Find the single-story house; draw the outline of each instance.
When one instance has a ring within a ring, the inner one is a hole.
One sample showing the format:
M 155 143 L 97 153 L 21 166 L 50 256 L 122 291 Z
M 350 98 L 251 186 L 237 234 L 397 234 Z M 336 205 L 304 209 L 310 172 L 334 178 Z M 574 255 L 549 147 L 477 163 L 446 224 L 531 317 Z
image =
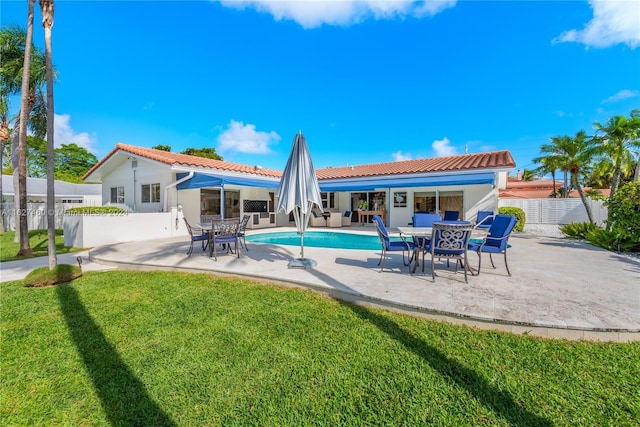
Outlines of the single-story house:
M 62 227 L 62 214 L 69 208 L 83 206 L 100 206 L 102 202 L 102 195 L 101 184 L 82 184 L 56 180 L 54 184 L 56 221 L 56 228 Z M 43 178 L 37 178 L 27 177 L 27 189 L 28 229 L 47 229 L 46 217 L 47 180 Z M 15 229 L 15 191 L 12 175 L 2 175 L 3 223 L 5 227 L 3 231 Z
M 271 227 L 291 224 L 293 220 L 290 215 L 275 212 L 277 204 L 275 194 L 281 175 L 281 171 L 135 146 L 120 143 L 84 176 L 84 180 L 102 183 L 102 205 L 125 205 L 131 212 L 168 212 L 174 208 L 191 223 L 198 223 L 207 219 L 240 217 L 245 214 L 250 214 L 249 228 Z M 339 212 L 341 216 L 347 211 L 356 212 L 361 205 L 366 204 L 367 210 L 380 212 L 390 227 L 406 225 L 417 211 L 440 212 L 447 210 L 458 210 L 460 218 L 473 220 L 478 210 L 498 210 L 498 190 L 506 187 L 508 173 L 516 166 L 509 151 L 492 152 L 320 169 L 316 170 L 325 210 Z M 353 223 L 358 222 L 358 214 L 350 216 Z
M 68 204 L 71 208 L 75 205 L 92 205 L 90 206 L 100 205 L 102 200 L 101 193 L 101 184 L 81 184 L 68 182 L 59 180 L 55 180 L 54 185 L 55 199 L 56 203 Z M 44 178 L 37 178 L 27 177 L 27 203 L 45 203 L 47 196 L 47 180 Z M 15 194 L 13 179 L 13 175 L 2 175 L 2 186 L 4 201 L 8 203 L 13 203 Z

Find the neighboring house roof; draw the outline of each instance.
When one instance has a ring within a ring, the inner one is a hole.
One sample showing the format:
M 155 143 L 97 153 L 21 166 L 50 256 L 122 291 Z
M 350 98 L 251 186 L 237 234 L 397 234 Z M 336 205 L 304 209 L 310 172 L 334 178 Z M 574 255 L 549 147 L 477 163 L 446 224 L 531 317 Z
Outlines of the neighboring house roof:
M 506 198 L 530 199 L 549 198 L 553 191 L 553 180 L 544 180 L 522 181 L 512 177 L 508 177 L 506 188 L 499 190 L 499 198 L 508 199 Z M 569 198 L 575 198 L 580 197 L 576 189 L 569 192 Z M 556 192 L 563 186 L 563 180 L 555 180 Z M 608 197 L 610 190 L 608 189 L 601 189 L 600 191 L 603 196 Z M 586 187 L 582 189 L 586 192 L 591 188 Z
M 82 184 L 72 183 L 64 181 L 56 180 L 54 184 L 54 192 L 57 197 L 99 196 L 101 196 L 102 192 L 100 184 Z M 47 180 L 44 178 L 37 178 L 27 177 L 27 196 L 39 196 L 46 197 L 47 193 Z M 13 183 L 13 176 L 9 175 L 2 175 L 2 184 L 3 194 L 8 195 L 15 195 Z
M 319 180 L 363 178 L 381 176 L 422 174 L 443 172 L 448 173 L 459 171 L 490 170 L 510 168 L 515 167 L 515 162 L 509 151 L 501 151 L 421 159 L 332 168 L 315 169 Z M 278 178 L 282 175 L 280 171 L 193 156 L 134 146 L 118 143 L 116 147 L 84 175 L 84 180 L 99 169 L 119 151 L 142 157 L 172 166 L 185 166 L 256 175 L 267 177 Z

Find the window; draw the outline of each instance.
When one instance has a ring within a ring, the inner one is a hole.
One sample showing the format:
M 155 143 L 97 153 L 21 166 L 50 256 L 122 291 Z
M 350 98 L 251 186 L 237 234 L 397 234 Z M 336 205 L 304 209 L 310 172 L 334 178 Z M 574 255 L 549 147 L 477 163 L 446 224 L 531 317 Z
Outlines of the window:
M 444 214 L 445 211 L 450 210 L 459 212 L 461 219 L 464 215 L 463 191 L 438 191 L 432 192 L 414 192 L 414 212 L 427 212 Z
M 141 199 L 142 197 L 141 203 L 160 203 L 160 183 L 155 183 L 151 184 L 142 185 L 142 194 Z
M 120 204 L 124 204 L 125 203 L 125 199 L 124 186 L 119 186 L 117 187 L 111 187 L 110 190 L 110 203 Z
M 322 207 L 327 209 L 331 209 L 335 208 L 335 193 L 331 192 L 321 192 L 322 206 Z

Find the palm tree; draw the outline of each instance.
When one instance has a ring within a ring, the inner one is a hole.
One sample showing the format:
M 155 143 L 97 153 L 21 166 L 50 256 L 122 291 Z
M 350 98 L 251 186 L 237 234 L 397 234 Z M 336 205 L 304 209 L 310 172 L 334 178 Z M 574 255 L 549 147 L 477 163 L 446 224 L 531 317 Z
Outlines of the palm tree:
M 49 269 L 52 270 L 57 266 L 56 245 L 55 240 L 55 197 L 54 156 L 54 116 L 53 75 L 52 60 L 51 31 L 53 25 L 54 11 L 54 4 L 53 0 L 39 0 L 42 17 L 42 23 L 44 30 L 45 46 L 46 80 L 47 104 L 46 102 L 47 120 L 46 124 L 47 132 L 47 211 L 48 247 Z
M 20 113 L 12 119 L 8 114 L 10 109 L 9 101 L 11 96 L 21 93 L 26 41 L 27 35 L 25 30 L 17 26 L 10 26 L 0 29 L 0 54 L 2 58 L 0 65 L 0 114 L 0 142 L 3 148 L 12 139 L 11 161 L 14 177 L 14 188 L 18 189 L 18 155 L 20 119 Z M 45 58 L 43 53 L 31 44 L 31 60 L 29 86 L 29 120 L 27 124 L 36 137 L 44 138 L 46 131 L 46 106 L 40 88 L 45 80 Z M 20 223 L 16 221 L 16 243 L 20 236 L 19 229 Z M 15 193 L 15 205 L 19 206 L 19 193 Z M 10 130 L 10 121 L 14 121 L 12 130 Z M 2 190 L 0 186 L 0 200 L 2 200 Z M 1 150 L 0 156 L 4 155 L 4 150 Z M 0 157 L 0 162 L 4 160 Z
M 19 219 L 19 237 L 20 247 L 17 256 L 27 256 L 33 254 L 30 246 L 28 233 L 26 189 L 26 158 L 27 146 L 26 142 L 27 132 L 27 125 L 29 113 L 29 97 L 30 93 L 29 86 L 33 32 L 34 6 L 34 0 L 28 0 L 28 8 L 27 31 L 25 45 L 22 81 L 21 90 L 21 102 L 19 132 L 18 157 L 18 165 L 17 169 L 18 179 L 18 184 L 19 204 L 16 217 Z
M 631 162 L 635 163 L 639 160 L 633 160 L 637 152 L 636 150 L 640 150 L 640 117 L 636 114 L 633 111 L 629 118 L 619 115 L 612 117 L 603 125 L 596 121 L 593 126 L 596 130 L 596 136 L 592 139 L 596 145 L 596 152 L 613 165 L 613 174 L 611 184 L 610 201 L 612 201 L 616 190 L 619 186 L 623 167 L 625 163 Z
M 570 172 L 571 186 L 577 190 L 584 205 L 590 222 L 594 223 L 593 215 L 588 201 L 580 183 L 580 175 L 583 169 L 588 166 L 591 162 L 593 154 L 591 148 L 591 142 L 584 131 L 579 131 L 574 137 L 568 136 L 551 137 L 551 144 L 544 144 L 539 151 L 547 155 L 533 160 L 537 162 L 542 162 L 542 158 L 546 158 L 545 162 L 551 165 L 556 165 L 561 170 Z
M 553 189 L 550 197 L 557 198 L 558 194 L 556 188 L 556 172 L 559 168 L 557 164 L 554 163 L 554 157 L 542 157 L 534 159 L 534 162 L 542 164 L 536 169 L 538 174 L 544 176 L 550 173 L 552 178 L 552 183 Z

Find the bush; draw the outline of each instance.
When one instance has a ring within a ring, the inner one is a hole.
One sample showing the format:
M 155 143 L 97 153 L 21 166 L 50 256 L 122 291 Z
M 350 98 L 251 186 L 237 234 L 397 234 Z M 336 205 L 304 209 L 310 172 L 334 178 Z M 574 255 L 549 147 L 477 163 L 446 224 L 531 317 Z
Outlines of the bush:
M 616 192 L 613 199 L 605 203 L 608 208 L 608 215 L 607 224 L 609 230 L 617 235 L 621 246 L 630 247 L 630 251 L 640 251 L 640 182 L 629 182 L 620 187 Z
M 107 214 L 109 215 L 118 214 L 123 215 L 127 213 L 127 211 L 121 208 L 113 206 L 90 206 L 84 207 L 71 208 L 65 211 L 65 215 L 103 215 Z
M 640 241 L 633 241 L 629 239 L 629 235 L 626 233 L 621 233 L 614 230 L 607 230 L 598 226 L 587 235 L 587 240 L 594 245 L 609 250 L 619 252 L 636 252 L 640 251 Z
M 572 238 L 583 239 L 587 240 L 590 233 L 598 229 L 602 229 L 598 225 L 588 222 L 576 222 L 565 225 L 558 227 L 562 233 L 568 237 Z
M 25 287 L 38 287 L 51 286 L 56 284 L 69 282 L 83 275 L 80 267 L 66 264 L 58 264 L 55 269 L 49 270 L 48 266 L 35 269 L 27 275 L 23 281 Z
M 514 230 L 516 232 L 523 232 L 526 221 L 526 217 L 525 213 L 521 208 L 515 207 L 500 207 L 497 213 L 506 215 L 515 216 L 517 220 Z

